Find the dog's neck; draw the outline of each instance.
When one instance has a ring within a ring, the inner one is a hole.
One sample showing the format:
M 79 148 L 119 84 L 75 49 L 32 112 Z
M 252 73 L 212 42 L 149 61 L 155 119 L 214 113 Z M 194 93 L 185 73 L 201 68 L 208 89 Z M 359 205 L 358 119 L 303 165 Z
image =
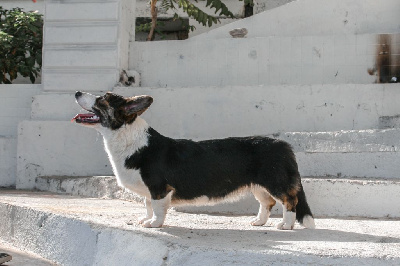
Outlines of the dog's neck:
M 145 120 L 144 120 L 138 116 L 133 123 L 124 125 L 117 130 L 101 129 L 98 131 L 103 135 L 105 147 L 110 159 L 125 160 L 127 156 L 129 156 L 133 154 L 140 149 L 148 145 L 148 129 L 149 127 Z

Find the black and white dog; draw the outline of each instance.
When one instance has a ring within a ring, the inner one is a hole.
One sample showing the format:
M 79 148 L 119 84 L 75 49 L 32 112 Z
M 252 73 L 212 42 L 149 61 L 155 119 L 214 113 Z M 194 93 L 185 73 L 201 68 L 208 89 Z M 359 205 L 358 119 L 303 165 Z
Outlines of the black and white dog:
M 315 228 L 314 220 L 306 199 L 294 154 L 289 144 L 282 141 L 260 136 L 209 140 L 196 142 L 184 139 L 172 139 L 162 135 L 148 125 L 140 116 L 154 102 L 151 96 L 138 96 L 127 98 L 109 92 L 102 96 L 96 96 L 88 93 L 78 92 L 74 95 L 78 104 L 90 113 L 76 115 L 73 119 L 76 123 L 97 129 L 103 136 L 106 152 L 107 152 L 119 185 L 145 197 L 147 215 L 138 221 L 146 227 L 162 227 L 169 205 L 189 204 L 204 205 L 234 198 L 246 191 L 251 191 L 260 204 L 258 215 L 250 224 L 260 226 L 266 224 L 276 200 L 283 204 L 283 221 L 276 226 L 280 229 L 293 229 L 296 218 L 306 228 Z

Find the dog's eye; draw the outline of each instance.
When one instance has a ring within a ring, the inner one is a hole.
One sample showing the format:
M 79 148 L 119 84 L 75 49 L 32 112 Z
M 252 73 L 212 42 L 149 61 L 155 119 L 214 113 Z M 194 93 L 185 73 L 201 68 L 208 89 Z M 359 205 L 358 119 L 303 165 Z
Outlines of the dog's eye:
M 99 103 L 103 103 L 105 100 L 105 96 L 100 96 L 97 98 L 97 102 Z

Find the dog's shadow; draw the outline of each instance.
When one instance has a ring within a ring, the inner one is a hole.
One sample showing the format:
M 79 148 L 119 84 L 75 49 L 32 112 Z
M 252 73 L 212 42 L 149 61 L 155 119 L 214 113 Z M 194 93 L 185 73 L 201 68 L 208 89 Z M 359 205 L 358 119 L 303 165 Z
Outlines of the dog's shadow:
M 293 230 L 289 230 L 285 231 L 279 230 L 272 226 L 267 226 L 255 229 L 245 229 L 241 230 L 233 229 L 210 229 L 188 228 L 176 226 L 166 226 L 159 229 L 163 236 L 169 240 L 172 238 L 179 239 L 179 243 L 184 243 L 190 245 L 195 244 L 199 246 L 209 247 L 212 246 L 217 248 L 227 244 L 233 249 L 245 249 L 249 248 L 253 250 L 258 250 L 277 249 L 277 245 L 281 251 L 283 246 L 291 245 L 295 242 L 312 242 L 363 243 L 400 243 L 400 238 L 362 233 L 333 229 L 309 229 L 297 228 Z

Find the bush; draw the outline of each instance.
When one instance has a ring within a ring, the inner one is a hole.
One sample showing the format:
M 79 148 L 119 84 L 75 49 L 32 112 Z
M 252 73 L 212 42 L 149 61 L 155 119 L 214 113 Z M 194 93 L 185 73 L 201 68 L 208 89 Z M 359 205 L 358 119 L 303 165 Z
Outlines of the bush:
M 42 51 L 43 29 L 43 22 L 42 15 L 32 12 L 25 12 L 20 8 L 14 8 L 10 10 L 3 9 L 0 5 L 0 84 L 3 83 L 9 84 L 17 77 L 18 73 L 24 77 L 29 77 L 31 82 L 34 83 L 40 72 L 42 64 Z

